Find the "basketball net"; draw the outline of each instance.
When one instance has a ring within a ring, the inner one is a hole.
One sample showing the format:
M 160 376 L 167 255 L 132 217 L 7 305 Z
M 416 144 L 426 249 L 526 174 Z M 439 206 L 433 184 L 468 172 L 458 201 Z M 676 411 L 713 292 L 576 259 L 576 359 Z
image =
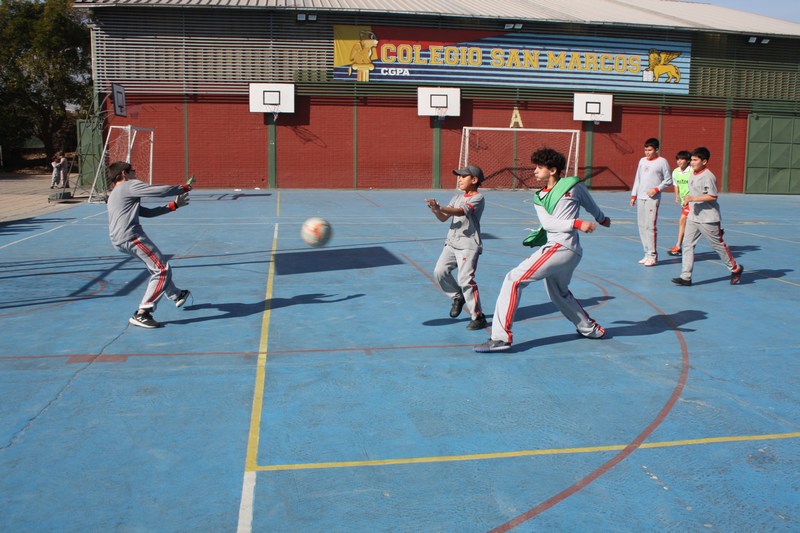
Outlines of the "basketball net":
M 447 111 L 448 107 L 438 107 L 436 108 L 435 108 L 437 115 L 437 119 L 440 121 L 444 120 L 446 116 Z
M 267 105 L 267 111 L 272 114 L 273 118 L 273 122 L 277 122 L 278 117 L 280 112 L 279 109 L 279 105 Z

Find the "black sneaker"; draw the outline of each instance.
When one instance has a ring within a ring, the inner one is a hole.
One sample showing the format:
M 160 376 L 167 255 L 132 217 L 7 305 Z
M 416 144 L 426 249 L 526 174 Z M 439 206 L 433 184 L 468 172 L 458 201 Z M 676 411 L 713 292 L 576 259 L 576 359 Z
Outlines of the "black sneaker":
M 735 271 L 731 273 L 730 282 L 731 285 L 739 284 L 740 282 L 743 271 L 743 268 L 741 264 L 738 265 L 738 270 Z
M 474 347 L 474 351 L 480 353 L 484 353 L 502 351 L 510 350 L 511 344 L 507 342 L 499 340 L 490 339 L 480 345 Z
M 181 290 L 178 296 L 175 301 L 175 305 L 179 308 L 183 306 L 187 299 L 190 295 L 191 294 L 189 290 Z
M 681 277 L 676 277 L 678 278 L 672 278 L 672 282 L 678 285 L 685 286 L 689 286 L 693 285 L 691 280 L 687 280 Z
M 483 329 L 487 327 L 487 321 L 484 314 L 480 314 L 477 318 L 470 321 L 466 328 L 466 329 L 471 330 L 478 330 Z
M 682 254 L 682 250 L 680 247 L 676 246 L 668 250 L 667 254 L 674 257 L 677 256 L 681 256 Z
M 133 325 L 145 328 L 152 329 L 161 327 L 161 324 L 154 319 L 151 314 L 149 310 L 139 310 L 129 319 L 129 323 Z
M 465 303 L 463 296 L 459 296 L 454 298 L 449 315 L 452 319 L 458 317 L 462 310 Z

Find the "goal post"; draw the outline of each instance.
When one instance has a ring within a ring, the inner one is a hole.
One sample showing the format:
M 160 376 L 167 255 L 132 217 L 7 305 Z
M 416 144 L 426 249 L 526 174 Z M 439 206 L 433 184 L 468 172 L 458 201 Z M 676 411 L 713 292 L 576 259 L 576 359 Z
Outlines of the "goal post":
M 88 202 L 98 202 L 105 201 L 108 193 L 106 170 L 111 163 L 118 161 L 125 161 L 135 168 L 137 173 L 137 178 L 148 183 L 152 183 L 153 169 L 154 133 L 153 128 L 145 128 L 127 125 L 129 126 L 110 126 L 107 133 L 100 160 L 93 182 Z
M 541 187 L 543 184 L 537 184 L 534 175 L 534 166 L 530 160 L 532 152 L 542 147 L 550 147 L 564 154 L 567 160 L 564 176 L 578 175 L 580 130 L 555 129 L 507 128 L 477 127 L 464 127 L 462 133 L 459 168 L 469 165 L 477 165 L 483 170 L 485 178 L 482 187 L 516 189 Z

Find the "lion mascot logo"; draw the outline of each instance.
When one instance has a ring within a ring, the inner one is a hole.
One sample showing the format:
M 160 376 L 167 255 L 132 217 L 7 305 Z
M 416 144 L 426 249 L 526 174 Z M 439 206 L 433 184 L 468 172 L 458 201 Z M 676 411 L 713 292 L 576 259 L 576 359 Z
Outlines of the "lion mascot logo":
M 666 83 L 678 83 L 681 77 L 679 68 L 675 65 L 670 64 L 670 62 L 681 55 L 681 52 L 665 51 L 660 51 L 652 48 L 649 52 L 649 67 L 645 70 L 653 73 L 652 80 L 655 84 L 663 74 L 667 76 Z
M 359 32 L 359 41 L 351 48 L 350 57 L 351 64 L 348 70 L 348 76 L 355 70 L 357 74 L 357 81 L 364 82 L 369 82 L 369 72 L 374 70 L 375 66 L 372 62 L 373 57 L 373 53 L 378 44 L 378 40 L 375 34 L 371 31 L 364 30 Z

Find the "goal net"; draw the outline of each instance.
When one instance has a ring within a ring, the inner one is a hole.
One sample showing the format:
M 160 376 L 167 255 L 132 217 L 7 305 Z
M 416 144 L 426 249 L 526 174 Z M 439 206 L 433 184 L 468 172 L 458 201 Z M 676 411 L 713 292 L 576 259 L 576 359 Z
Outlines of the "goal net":
M 148 183 L 152 183 L 154 136 L 154 130 L 150 128 L 144 128 L 133 126 L 110 126 L 106 138 L 102 153 L 89 197 L 89 202 L 104 202 L 108 195 L 107 169 L 110 164 L 117 161 L 124 161 L 130 164 L 136 171 L 137 178 Z
M 469 165 L 476 165 L 483 170 L 485 179 L 481 187 L 514 189 L 527 188 L 540 188 L 543 184 L 537 183 L 534 174 L 535 166 L 530 162 L 531 153 L 542 147 L 550 147 L 564 154 L 567 160 L 564 176 L 578 176 L 579 130 L 471 127 L 463 127 L 459 168 Z

